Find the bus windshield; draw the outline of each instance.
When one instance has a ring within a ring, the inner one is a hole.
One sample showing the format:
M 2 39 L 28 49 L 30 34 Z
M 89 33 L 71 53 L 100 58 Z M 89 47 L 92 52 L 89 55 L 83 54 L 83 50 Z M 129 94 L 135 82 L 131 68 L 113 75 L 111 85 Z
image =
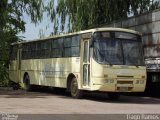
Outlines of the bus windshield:
M 144 66 L 143 54 L 142 49 L 142 45 L 141 40 L 139 36 L 135 34 L 120 32 L 98 32 L 94 34 L 94 53 L 93 57 L 98 63 L 103 64 L 108 64 L 113 65 L 111 64 L 124 65 L 129 65 Z

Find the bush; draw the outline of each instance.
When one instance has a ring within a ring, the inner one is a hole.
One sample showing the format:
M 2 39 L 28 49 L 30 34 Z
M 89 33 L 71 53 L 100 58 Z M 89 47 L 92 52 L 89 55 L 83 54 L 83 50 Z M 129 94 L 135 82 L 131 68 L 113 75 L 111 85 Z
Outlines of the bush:
M 0 86 L 7 86 L 9 81 L 8 76 L 8 69 L 4 66 L 4 62 L 1 62 L 0 65 Z
M 9 76 L 8 67 L 6 67 L 4 62 L 1 61 L 0 64 L 0 87 L 13 87 L 14 91 L 15 90 L 20 88 L 20 85 L 19 84 L 14 82 L 9 79 Z

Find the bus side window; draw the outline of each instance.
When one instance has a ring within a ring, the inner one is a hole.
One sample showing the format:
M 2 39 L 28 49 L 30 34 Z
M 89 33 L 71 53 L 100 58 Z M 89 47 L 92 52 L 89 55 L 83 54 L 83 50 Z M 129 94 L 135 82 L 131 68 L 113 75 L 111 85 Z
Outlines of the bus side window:
M 50 56 L 50 40 L 46 40 L 48 41 L 45 41 L 44 46 L 44 58 L 49 58 Z
M 41 56 L 41 42 L 37 42 L 36 47 L 37 45 L 36 50 L 35 58 L 40 58 Z
M 17 46 L 15 45 L 13 46 L 11 46 L 10 56 L 10 60 L 16 60 L 17 58 Z
M 70 36 L 72 37 L 67 37 L 64 42 L 64 57 L 79 57 L 80 55 L 80 49 L 79 51 L 80 47 L 80 41 L 79 36 Z
M 64 44 L 64 57 L 71 57 L 71 39 L 72 41 L 71 37 L 67 37 L 66 39 L 65 37 Z
M 71 53 L 72 57 L 79 57 L 80 55 L 80 40 L 79 36 L 74 36 L 73 35 L 72 40 Z
M 63 38 L 58 38 L 60 39 L 52 40 L 51 54 L 51 57 L 55 58 L 62 57 L 63 51 Z

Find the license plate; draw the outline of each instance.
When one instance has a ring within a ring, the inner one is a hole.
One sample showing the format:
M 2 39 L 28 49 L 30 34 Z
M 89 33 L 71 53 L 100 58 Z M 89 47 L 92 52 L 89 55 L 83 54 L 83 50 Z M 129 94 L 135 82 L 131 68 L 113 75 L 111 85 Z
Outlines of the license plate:
M 123 92 L 128 91 L 128 87 L 120 87 L 120 89 L 119 90 Z

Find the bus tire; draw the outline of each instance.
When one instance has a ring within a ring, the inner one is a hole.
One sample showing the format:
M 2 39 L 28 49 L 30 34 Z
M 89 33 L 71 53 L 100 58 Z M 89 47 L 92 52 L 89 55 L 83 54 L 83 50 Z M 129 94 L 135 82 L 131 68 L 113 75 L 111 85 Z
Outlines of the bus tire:
M 31 91 L 32 89 L 32 85 L 31 87 L 30 82 L 29 75 L 25 75 L 24 80 L 24 89 L 27 91 Z
M 78 99 L 82 98 L 83 91 L 78 89 L 78 85 L 77 80 L 76 78 L 73 78 L 71 82 L 70 88 L 71 96 L 74 98 Z
M 108 96 L 110 100 L 118 100 L 120 98 L 120 94 L 118 93 L 114 93 L 110 92 L 112 93 L 108 93 Z

